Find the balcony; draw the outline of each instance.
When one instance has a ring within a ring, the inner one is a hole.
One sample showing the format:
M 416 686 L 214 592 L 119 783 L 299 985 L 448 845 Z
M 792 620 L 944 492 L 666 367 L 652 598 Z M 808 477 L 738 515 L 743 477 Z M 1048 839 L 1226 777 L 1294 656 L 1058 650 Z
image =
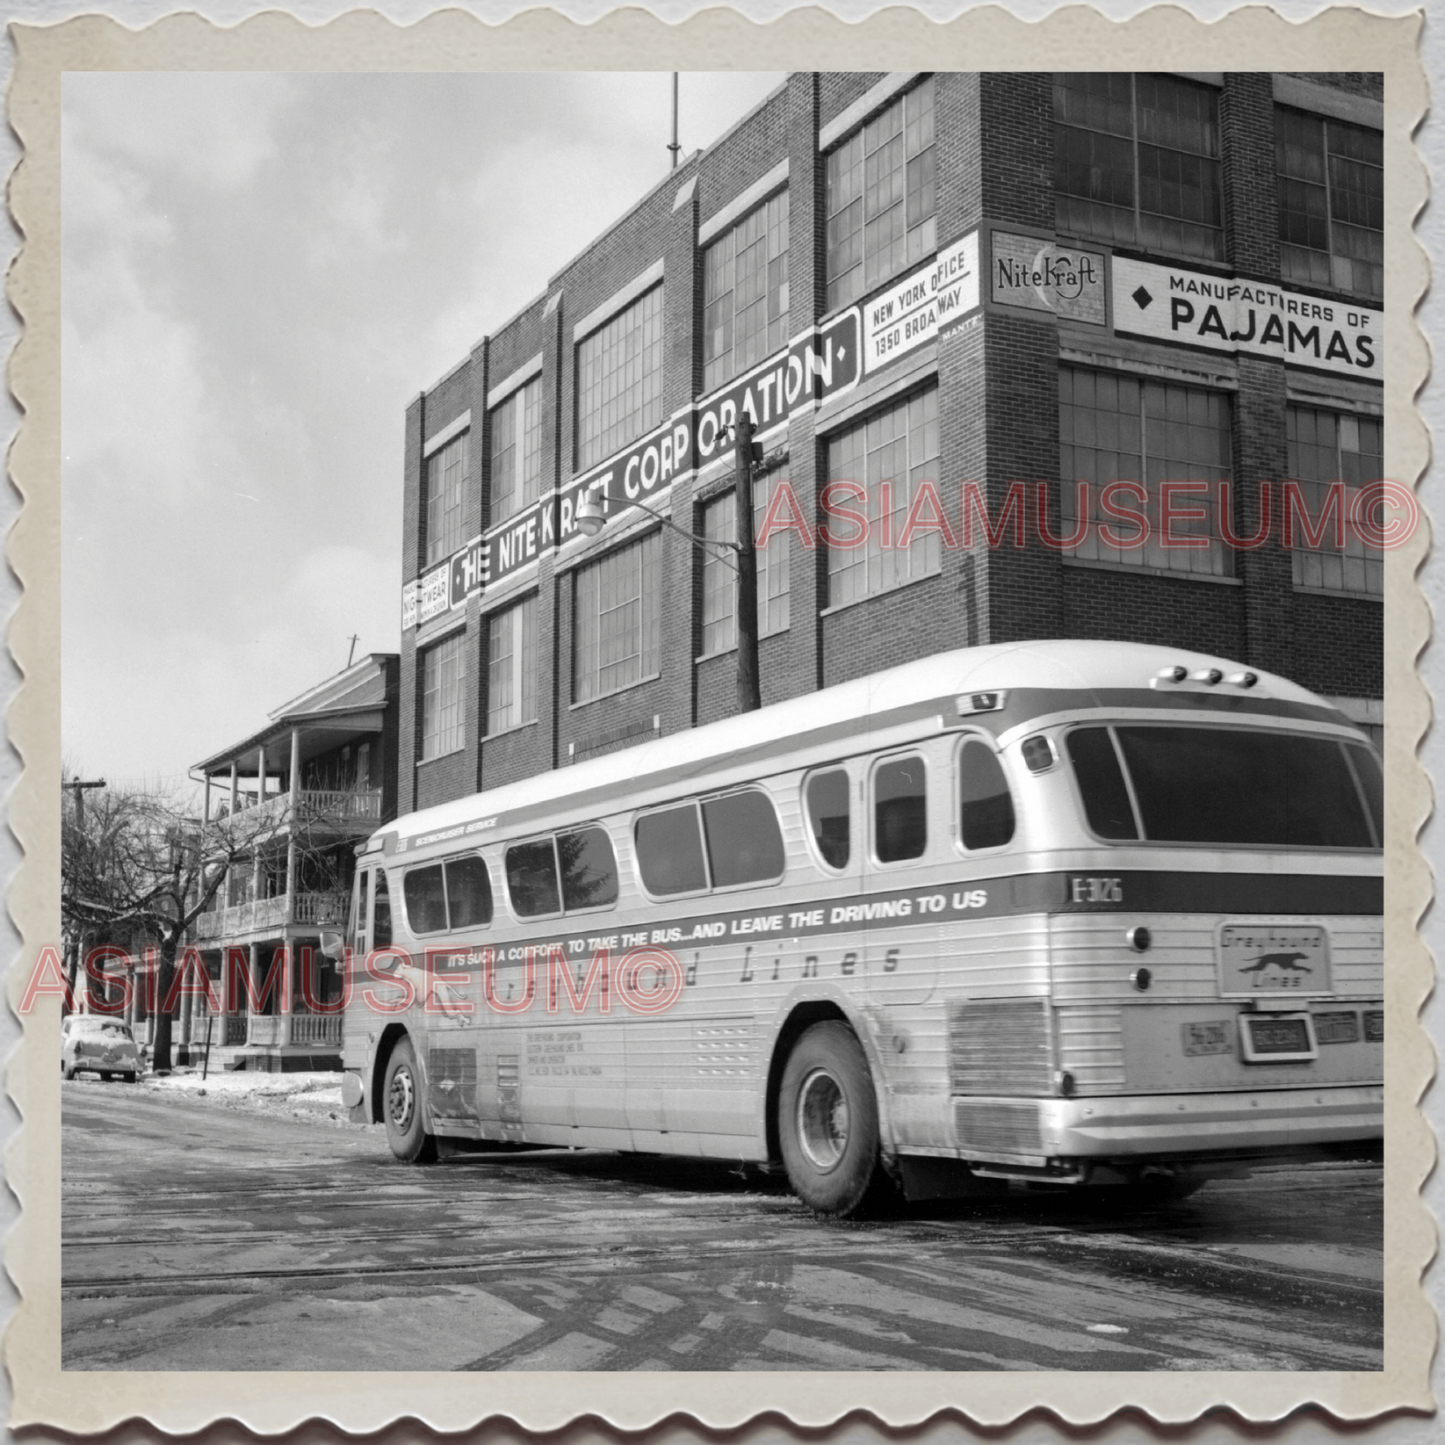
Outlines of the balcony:
M 308 927 L 339 927 L 344 924 L 350 900 L 347 894 L 328 892 L 299 892 L 293 895 L 281 894 L 268 899 L 245 902 L 200 914 L 195 923 L 195 937 L 198 942 L 223 940 L 254 933 L 277 933 L 289 925 Z
M 298 795 L 295 816 L 293 820 L 290 793 L 282 793 L 270 797 L 263 803 L 246 803 L 244 794 L 240 796 L 236 813 L 217 819 L 221 827 L 228 830 L 244 828 L 248 834 L 268 832 L 282 834 L 295 823 L 310 828 L 347 834 L 372 832 L 382 821 L 382 791 L 378 789 L 348 789 L 344 790 L 303 790 Z

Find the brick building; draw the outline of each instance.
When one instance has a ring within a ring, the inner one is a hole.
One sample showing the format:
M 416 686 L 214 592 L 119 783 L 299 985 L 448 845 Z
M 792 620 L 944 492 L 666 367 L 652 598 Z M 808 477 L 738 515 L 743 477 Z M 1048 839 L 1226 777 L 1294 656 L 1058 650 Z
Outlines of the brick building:
M 402 813 L 726 716 L 735 709 L 735 576 L 727 561 L 663 527 L 657 513 L 695 535 L 732 536 L 734 466 L 726 424 L 743 407 L 754 417 L 764 458 L 754 482 L 754 515 L 780 525 L 759 554 L 760 677 L 765 704 L 948 647 L 1042 637 L 1129 638 L 1209 651 L 1288 674 L 1376 729 L 1382 721 L 1382 559 L 1327 511 L 1382 474 L 1382 77 L 1363 74 L 797 74 L 705 151 L 690 156 L 407 409 L 398 807 Z M 575 519 L 583 492 L 606 506 L 606 526 L 587 537 Z

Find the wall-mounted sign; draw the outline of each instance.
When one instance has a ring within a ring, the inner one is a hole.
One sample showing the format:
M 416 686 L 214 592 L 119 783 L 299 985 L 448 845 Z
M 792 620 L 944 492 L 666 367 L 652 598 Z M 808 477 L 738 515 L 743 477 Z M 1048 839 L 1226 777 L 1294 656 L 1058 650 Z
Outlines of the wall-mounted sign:
M 856 385 L 862 372 L 862 322 L 855 307 L 800 335 L 782 352 L 678 415 L 622 452 L 453 554 L 444 568 L 403 589 L 403 628 L 414 626 L 536 561 L 543 553 L 576 534 L 575 511 L 582 492 L 595 490 L 609 516 L 622 515 L 634 502 L 665 491 L 677 476 L 731 455 L 729 432 L 740 413 L 751 416 L 757 434 L 765 434 L 788 420 L 799 408 L 837 396 Z M 439 579 L 441 604 L 434 591 Z
M 979 240 L 976 230 L 939 254 L 935 260 L 864 304 L 865 369 L 870 372 L 912 351 L 980 305 Z
M 676 416 L 670 423 L 565 487 L 558 496 L 556 538 L 564 543 L 576 532 L 575 511 L 578 500 L 587 490 L 614 500 L 602 504 L 610 516 L 626 511 L 630 503 L 667 488 L 676 475 L 727 457 L 733 451 L 728 432 L 740 414 L 749 414 L 759 435 L 784 422 L 799 408 L 839 395 L 856 385 L 861 373 L 860 320 L 856 307 L 793 340 L 788 349 Z
M 449 587 L 450 563 L 442 563 L 413 584 L 416 590 L 416 624 L 420 625 L 448 611 L 450 606 Z
M 1244 352 L 1275 357 L 1289 364 L 1374 381 L 1383 381 L 1383 311 L 1312 297 L 1271 284 L 1205 274 L 1182 268 L 1114 257 L 1112 295 L 1114 330 L 1221 351 Z
M 1028 236 L 996 231 L 992 233 L 991 298 L 994 302 L 1049 312 L 1064 318 L 1104 325 L 1107 319 L 1104 255 Z

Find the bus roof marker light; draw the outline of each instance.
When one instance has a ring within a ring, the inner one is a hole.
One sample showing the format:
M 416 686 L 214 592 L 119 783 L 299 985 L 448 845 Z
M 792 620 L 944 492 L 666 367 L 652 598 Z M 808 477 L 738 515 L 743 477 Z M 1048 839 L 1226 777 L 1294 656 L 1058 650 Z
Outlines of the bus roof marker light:
M 1258 675 L 1252 671 L 1243 671 L 1229 675 L 1225 680 L 1230 684 L 1247 689 L 1255 687 L 1259 680 Z
M 1001 690 L 958 695 L 956 702 L 956 708 L 958 715 L 962 716 L 1002 710 L 1006 704 L 1008 692 Z
M 1222 670 L 1215 668 L 1199 669 L 1191 675 L 1192 680 L 1204 683 L 1210 686 L 1217 685 L 1224 677 Z
M 1160 669 L 1156 677 L 1162 681 L 1178 683 L 1184 681 L 1188 675 L 1187 669 L 1180 664 Z

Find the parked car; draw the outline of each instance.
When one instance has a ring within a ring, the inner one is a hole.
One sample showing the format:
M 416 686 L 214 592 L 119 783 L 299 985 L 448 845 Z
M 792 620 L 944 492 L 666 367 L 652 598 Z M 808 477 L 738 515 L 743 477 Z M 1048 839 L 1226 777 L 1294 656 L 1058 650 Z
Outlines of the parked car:
M 143 1066 L 130 1026 L 117 1019 L 91 1015 L 69 1015 L 62 1022 L 62 1071 L 64 1078 L 70 1079 L 83 1070 L 98 1072 L 102 1080 L 109 1080 L 115 1073 L 132 1082 L 136 1081 Z

